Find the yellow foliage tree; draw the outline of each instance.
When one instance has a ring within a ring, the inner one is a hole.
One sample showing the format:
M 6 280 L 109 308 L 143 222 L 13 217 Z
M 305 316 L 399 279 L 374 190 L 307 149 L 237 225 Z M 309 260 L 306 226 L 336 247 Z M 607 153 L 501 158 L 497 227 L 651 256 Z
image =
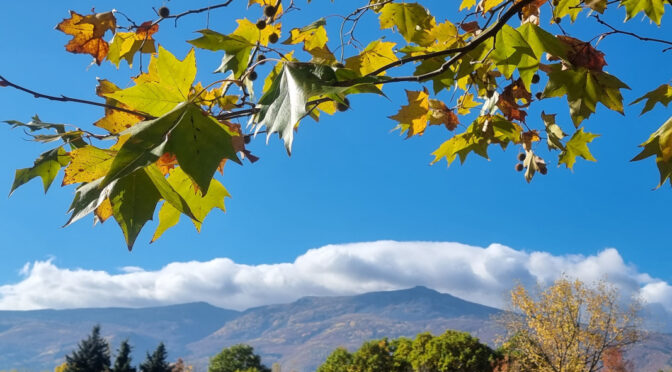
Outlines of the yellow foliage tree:
M 605 351 L 612 348 L 621 348 L 640 341 L 643 335 L 639 327 L 640 321 L 638 314 L 641 307 L 639 301 L 634 300 L 626 307 L 620 306 L 617 289 L 604 282 L 589 286 L 578 280 L 573 280 L 563 277 L 541 292 L 536 299 L 520 284 L 511 291 L 511 301 L 512 311 L 501 319 L 507 331 L 507 341 L 503 346 L 523 371 L 531 370 L 542 372 L 590 372 L 599 370 L 602 366 L 601 357 Z

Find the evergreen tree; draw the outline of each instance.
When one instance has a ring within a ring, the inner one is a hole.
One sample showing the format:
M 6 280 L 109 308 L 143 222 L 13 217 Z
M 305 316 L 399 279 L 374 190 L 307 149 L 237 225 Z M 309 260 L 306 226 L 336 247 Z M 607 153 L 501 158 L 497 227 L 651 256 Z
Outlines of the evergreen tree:
M 130 355 L 131 351 L 131 347 L 127 339 L 122 341 L 119 347 L 116 359 L 113 367 L 112 372 L 136 372 L 136 368 L 131 366 L 131 357 Z
M 95 325 L 90 336 L 86 339 L 82 340 L 78 345 L 78 349 L 70 355 L 66 356 L 66 364 L 67 362 L 66 372 L 105 372 L 109 371 L 110 365 L 110 354 L 109 345 L 106 340 L 100 337 L 100 325 Z
M 139 368 L 141 372 L 172 372 L 168 362 L 166 360 L 167 354 L 165 346 L 162 341 L 152 355 L 147 352 L 147 357 L 145 361 L 141 364 Z

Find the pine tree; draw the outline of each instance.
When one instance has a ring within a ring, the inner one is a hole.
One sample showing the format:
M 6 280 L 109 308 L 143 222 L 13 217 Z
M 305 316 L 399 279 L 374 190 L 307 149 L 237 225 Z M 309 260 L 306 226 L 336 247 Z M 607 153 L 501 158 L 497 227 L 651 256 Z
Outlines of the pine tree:
M 147 357 L 145 361 L 139 367 L 141 372 L 171 372 L 171 368 L 166 360 L 167 356 L 165 345 L 161 342 L 156 349 L 153 354 L 147 353 Z
M 131 351 L 131 347 L 127 339 L 122 341 L 119 347 L 116 359 L 113 367 L 112 372 L 136 372 L 136 368 L 131 366 L 131 357 L 130 355 Z
M 66 364 L 67 362 L 66 372 L 105 372 L 109 371 L 110 365 L 110 354 L 109 345 L 107 341 L 100 337 L 100 325 L 95 325 L 90 336 L 86 339 L 82 340 L 78 345 L 78 350 L 74 351 L 71 355 L 66 356 Z

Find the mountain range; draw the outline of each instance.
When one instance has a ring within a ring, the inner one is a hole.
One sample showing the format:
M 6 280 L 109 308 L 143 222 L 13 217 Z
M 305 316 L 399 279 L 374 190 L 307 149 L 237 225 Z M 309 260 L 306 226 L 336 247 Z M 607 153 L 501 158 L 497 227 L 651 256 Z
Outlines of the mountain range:
M 291 303 L 256 307 L 242 312 L 218 308 L 202 302 L 168 306 L 136 309 L 122 308 L 105 308 L 62 310 L 0 311 L 0 370 L 14 368 L 30 371 L 51 370 L 63 362 L 66 355 L 76 348 L 78 341 L 86 337 L 95 323 L 101 325 L 101 333 L 110 343 L 114 352 L 122 339 L 128 339 L 134 348 L 133 360 L 137 364 L 162 341 L 166 344 L 171 361 L 180 357 L 196 367 L 196 371 L 206 371 L 208 360 L 223 348 L 239 343 L 252 344 L 266 365 L 278 362 L 284 371 L 308 372 L 316 369 L 336 347 L 341 346 L 354 350 L 367 340 L 377 338 L 413 337 L 418 333 L 427 331 L 438 335 L 448 329 L 464 330 L 492 345 L 496 337 L 501 331 L 493 319 L 501 310 L 473 303 L 423 287 L 416 287 L 405 290 L 369 293 L 353 296 L 327 297 L 305 297 Z M 672 335 L 653 333 L 642 343 L 633 348 L 626 356 L 634 362 L 637 371 L 656 371 L 672 367 Z

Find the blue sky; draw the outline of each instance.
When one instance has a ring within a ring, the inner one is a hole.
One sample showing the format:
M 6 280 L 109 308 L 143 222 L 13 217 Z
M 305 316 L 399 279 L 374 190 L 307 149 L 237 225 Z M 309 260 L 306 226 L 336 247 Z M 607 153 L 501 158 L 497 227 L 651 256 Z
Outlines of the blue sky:
M 613 246 L 627 264 L 662 281 L 672 282 L 668 207 L 672 202 L 669 184 L 652 192 L 659 178 L 653 161 L 628 162 L 638 152 L 637 145 L 669 117 L 670 111 L 659 106 L 644 117 L 638 116 L 641 106 L 627 106 L 625 117 L 602 108 L 585 123 L 587 131 L 603 134 L 590 145 L 598 163 L 579 160 L 573 172 L 550 164 L 548 176 L 537 176 L 530 185 L 513 169 L 518 149 L 490 150 L 491 161 L 471 156 L 463 167 L 456 163 L 447 169 L 444 162 L 430 166 L 430 153 L 448 138 L 444 131 L 431 128 L 423 137 L 406 140 L 391 130 L 396 124 L 386 116 L 394 115 L 405 101 L 404 89 L 414 86 L 386 86 L 388 99 L 376 96 L 351 97 L 352 110 L 316 122 L 304 120 L 295 138 L 293 154 L 289 159 L 276 136 L 268 144 L 259 136 L 248 148 L 262 159 L 254 165 L 228 165 L 221 180 L 234 197 L 226 201 L 227 213 L 212 212 L 199 235 L 186 220 L 152 244 L 148 244 L 157 222 L 150 222 L 130 253 L 126 250 L 121 232 L 112 220 L 94 228 L 89 218 L 62 229 L 74 188 L 59 188 L 59 177 L 45 197 L 37 180 L 16 191 L 11 198 L 0 198 L 0 255 L 0 286 L 21 282 L 20 269 L 29 262 L 50 260 L 60 268 L 99 270 L 115 273 L 125 266 L 155 271 L 172 262 L 205 261 L 225 257 L 239 264 L 257 265 L 291 262 L 310 249 L 332 244 L 383 240 L 456 242 L 485 248 L 495 242 L 523 252 L 543 251 L 555 256 L 580 255 L 588 257 Z M 138 21 L 155 18 L 151 6 L 158 7 L 165 2 L 97 1 L 73 1 L 33 1 L 40 11 L 28 10 L 22 2 L 3 2 L 0 14 L 0 44 L 6 55 L 0 62 L 0 74 L 13 82 L 49 94 L 95 99 L 96 76 L 107 78 L 124 87 L 138 70 L 137 63 L 131 71 L 123 62 L 118 72 L 109 62 L 88 68 L 89 56 L 68 54 L 62 49 L 69 37 L 52 28 L 72 9 L 84 14 L 94 6 L 98 12 L 116 8 Z M 634 89 L 624 93 L 627 103 L 670 79 L 672 52 L 662 53 L 659 45 L 640 43 L 619 35 L 603 39 L 598 48 L 606 52 L 607 70 L 622 79 Z M 36 112 L 44 121 L 70 123 L 87 128 L 103 115 L 101 109 L 70 103 L 53 103 L 6 88 L 0 90 L 0 119 L 28 120 Z M 22 131 L 1 127 L 0 144 L 5 154 L 0 172 L 0 188 L 9 192 L 15 169 L 26 167 L 47 147 L 26 141 Z M 204 15 L 181 18 L 177 28 L 165 21 L 155 39 L 181 59 L 191 47 L 183 40 L 198 37 L 191 32 L 205 27 Z M 304 11 L 288 16 L 291 26 L 303 26 L 323 14 L 345 13 L 350 2 L 315 2 L 309 6 L 299 1 Z M 234 7 L 211 12 L 210 25 L 215 31 L 231 32 L 243 11 L 243 0 L 237 0 Z M 672 35 L 669 25 L 659 28 L 641 19 L 622 25 L 623 10 L 616 10 L 615 25 L 649 35 Z M 197 51 L 200 81 L 216 80 L 210 72 L 219 65 L 220 54 Z M 543 106 L 544 111 L 558 113 L 558 122 L 569 130 L 571 126 L 564 97 Z M 454 2 L 431 2 L 429 6 L 438 20 L 456 19 Z M 581 18 L 589 25 L 578 30 L 586 40 L 604 30 L 592 21 Z M 187 9 L 188 2 L 174 0 L 166 4 L 175 12 Z M 528 122 L 539 121 L 540 110 L 531 109 Z M 369 40 L 364 23 L 359 37 Z M 337 18 L 329 18 L 330 27 L 337 26 Z M 261 15 L 258 9 L 251 14 L 253 19 Z

